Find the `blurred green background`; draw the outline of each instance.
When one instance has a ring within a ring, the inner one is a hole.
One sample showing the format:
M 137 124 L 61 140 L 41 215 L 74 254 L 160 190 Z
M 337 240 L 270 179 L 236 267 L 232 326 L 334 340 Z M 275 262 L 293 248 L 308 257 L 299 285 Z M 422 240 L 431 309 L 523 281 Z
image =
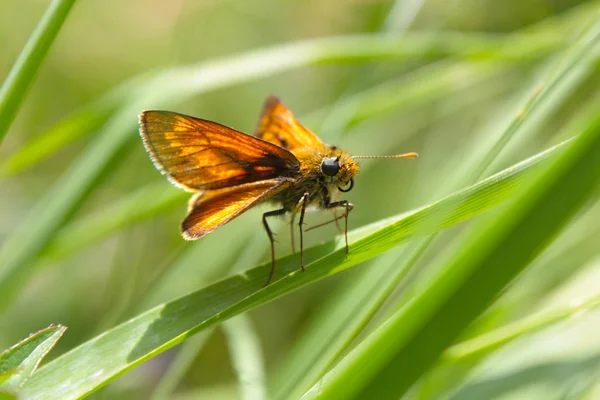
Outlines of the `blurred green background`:
M 481 159 L 586 26 L 598 16 L 598 2 L 563 0 L 411 0 L 285 1 L 107 0 L 76 2 L 0 149 L 0 243 L 6 242 L 24 221 L 34 222 L 42 200 L 82 155 L 94 153 L 93 145 L 117 110 L 133 104 L 129 122 L 135 123 L 140 107 L 162 106 L 159 88 L 147 105 L 123 84 L 132 81 L 143 88 L 153 75 L 174 68 L 222 59 L 238 60 L 250 50 L 332 36 L 377 33 L 402 40 L 406 50 L 402 56 L 356 60 L 341 57 L 229 85 L 225 69 L 223 87 L 166 104 L 172 110 L 209 119 L 252 133 L 265 96 L 277 94 L 301 121 L 329 143 L 333 143 L 353 154 L 391 154 L 417 150 L 419 160 L 365 160 L 353 191 L 346 197 L 356 205 L 348 221 L 351 229 L 428 204 L 474 182 L 477 161 Z M 47 359 L 53 359 L 89 339 L 157 304 L 176 298 L 268 260 L 268 242 L 259 219 L 268 206 L 251 211 L 196 243 L 182 241 L 178 227 L 186 208 L 187 195 L 176 190 L 153 167 L 134 128 L 127 131 L 128 138 L 91 185 L 84 200 L 32 262 L 30 272 L 6 298 L 0 314 L 0 348 L 7 348 L 31 333 L 56 322 L 69 328 Z M 231 357 L 234 340 L 228 331 L 240 329 L 256 342 L 268 387 L 272 389 L 300 339 L 314 328 L 314 319 L 343 296 L 344 289 L 387 261 L 380 257 L 261 306 L 227 328 L 221 326 L 147 361 L 94 394 L 93 398 L 150 398 L 157 385 L 184 346 L 190 364 L 179 372 L 167 398 L 249 398 L 238 386 L 239 377 Z M 597 379 L 600 372 L 600 313 L 571 314 L 552 326 L 520 337 L 487 356 L 468 360 L 468 367 L 443 364 L 430 371 L 408 398 L 492 399 L 529 398 L 533 399 L 600 398 Z M 593 201 L 466 336 L 475 336 L 547 308 L 566 306 L 597 294 L 600 281 L 600 217 Z M 597 109 L 599 80 L 597 57 L 578 62 L 557 85 L 555 93 L 528 119 L 482 176 L 487 176 L 573 136 L 581 119 Z M 49 3 L 41 0 L 3 1 L 0 14 L 0 77 L 5 77 Z M 470 221 L 441 233 L 361 334 L 366 335 L 436 269 L 436 265 L 469 234 Z M 309 247 L 337 235 L 334 225 L 306 234 Z M 278 255 L 290 253 L 288 225 L 282 220 L 278 225 Z M 163 205 L 127 220 L 149 200 L 165 199 Z M 46 141 L 36 147 L 27 147 L 44 137 L 59 138 L 54 152 Z M 311 213 L 309 225 L 328 219 L 328 213 Z

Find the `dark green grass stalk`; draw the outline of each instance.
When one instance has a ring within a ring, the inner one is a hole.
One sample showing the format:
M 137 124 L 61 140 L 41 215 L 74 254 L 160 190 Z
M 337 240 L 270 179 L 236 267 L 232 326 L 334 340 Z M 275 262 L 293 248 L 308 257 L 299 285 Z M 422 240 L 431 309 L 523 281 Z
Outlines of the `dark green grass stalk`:
M 48 52 L 76 0 L 54 0 L 48 8 L 23 49 L 5 81 L 0 89 L 0 144 L 4 138 L 24 100 L 30 87 Z

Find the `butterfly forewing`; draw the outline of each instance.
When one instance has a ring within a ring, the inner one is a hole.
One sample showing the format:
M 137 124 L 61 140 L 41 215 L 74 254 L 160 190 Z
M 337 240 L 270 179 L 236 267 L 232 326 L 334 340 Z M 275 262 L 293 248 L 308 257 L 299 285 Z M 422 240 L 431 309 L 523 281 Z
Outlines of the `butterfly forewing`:
M 144 111 L 140 115 L 141 134 L 147 149 L 157 167 L 177 185 L 191 191 L 221 189 L 253 182 L 285 177 L 293 177 L 298 173 L 300 164 L 294 155 L 287 150 L 268 142 L 240 132 L 217 123 L 167 111 Z
M 251 183 L 224 189 L 198 193 L 190 201 L 188 207 L 188 214 L 181 225 L 181 231 L 184 238 L 188 240 L 198 239 L 216 229 L 255 205 L 261 201 L 290 186 L 291 181 L 284 178 L 275 179 Z
M 293 152 L 299 149 L 308 148 L 318 151 L 325 148 L 325 144 L 313 133 L 298 122 L 294 117 L 291 111 L 282 104 L 277 97 L 271 96 L 265 101 L 259 122 L 255 133 L 257 137 L 289 150 Z

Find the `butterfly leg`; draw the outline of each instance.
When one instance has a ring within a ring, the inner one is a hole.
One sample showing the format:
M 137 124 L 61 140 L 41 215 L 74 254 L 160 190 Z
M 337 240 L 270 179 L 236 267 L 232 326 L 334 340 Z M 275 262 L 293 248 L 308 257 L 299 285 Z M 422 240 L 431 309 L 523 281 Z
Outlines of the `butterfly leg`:
M 299 202 L 300 212 L 299 224 L 300 242 L 300 250 L 301 266 L 303 273 L 305 270 L 304 260 L 303 247 L 303 226 L 305 211 L 307 206 L 309 202 L 309 194 L 307 191 L 302 197 Z
M 274 235 L 267 222 L 267 217 L 277 216 L 285 214 L 287 210 L 283 208 L 281 209 L 275 210 L 268 212 L 264 213 L 262 218 L 264 226 L 270 241 L 271 247 L 272 264 L 270 272 L 265 287 L 269 285 L 274 275 L 276 263 L 275 254 L 275 242 Z
M 292 253 L 294 254 L 296 253 L 295 244 L 294 226 L 296 214 L 297 213 L 293 212 L 291 217 L 290 226 L 290 231 L 291 245 Z
M 346 200 L 331 202 L 326 202 L 324 205 L 326 209 L 345 208 L 345 213 L 341 215 L 345 220 L 345 227 L 344 232 L 346 248 L 346 254 L 348 254 L 349 248 L 347 235 L 348 229 L 348 216 L 349 212 L 353 209 L 354 205 Z

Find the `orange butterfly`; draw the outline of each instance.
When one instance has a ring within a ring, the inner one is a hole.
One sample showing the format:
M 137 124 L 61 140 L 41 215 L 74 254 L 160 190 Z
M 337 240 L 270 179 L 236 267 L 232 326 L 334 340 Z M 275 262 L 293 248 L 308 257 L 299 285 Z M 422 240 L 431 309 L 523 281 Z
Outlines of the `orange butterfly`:
M 303 222 L 306 208 L 311 204 L 323 209 L 342 210 L 343 214 L 334 217 L 334 221 L 345 218 L 346 251 L 348 251 L 347 232 L 347 217 L 353 205 L 346 200 L 332 201 L 339 192 L 347 192 L 352 189 L 359 166 L 354 157 L 334 146 L 327 146 L 313 133 L 299 123 L 288 109 L 275 97 L 269 97 L 265 103 L 255 136 L 248 135 L 217 123 L 167 111 L 144 111 L 139 115 L 140 132 L 145 146 L 155 165 L 174 185 L 195 193 L 189 202 L 187 215 L 181 225 L 182 236 L 187 240 L 198 239 L 218 228 L 257 204 L 268 200 L 279 205 L 278 209 L 263 214 L 262 221 L 271 243 L 272 266 L 266 285 L 271 281 L 275 268 L 275 252 L 273 235 L 266 218 L 291 213 L 292 221 L 299 212 L 299 223 L 301 266 L 304 271 L 303 244 Z M 416 157 L 417 153 L 407 153 L 383 158 L 401 158 Z M 371 155 L 361 158 L 376 158 Z

